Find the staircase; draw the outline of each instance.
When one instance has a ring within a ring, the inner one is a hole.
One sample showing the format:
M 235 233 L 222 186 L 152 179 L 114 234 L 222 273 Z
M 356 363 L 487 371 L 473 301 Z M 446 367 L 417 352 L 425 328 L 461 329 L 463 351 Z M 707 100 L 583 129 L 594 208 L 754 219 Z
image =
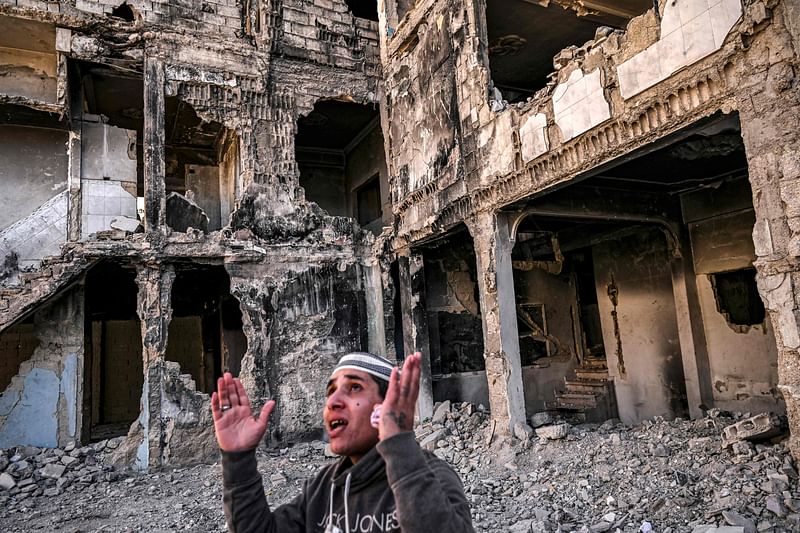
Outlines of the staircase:
M 616 403 L 613 387 L 613 382 L 609 377 L 605 359 L 586 358 L 574 371 L 575 377 L 571 379 L 565 378 L 564 390 L 555 392 L 555 401 L 546 402 L 546 409 L 567 412 L 582 421 L 589 422 L 600 422 L 617 417 Z
M 26 316 L 44 302 L 62 291 L 79 278 L 95 261 L 86 258 L 73 252 L 68 252 L 60 256 L 44 257 L 38 270 L 31 272 L 20 272 L 19 277 L 20 284 L 0 289 L 0 331 L 4 330 Z

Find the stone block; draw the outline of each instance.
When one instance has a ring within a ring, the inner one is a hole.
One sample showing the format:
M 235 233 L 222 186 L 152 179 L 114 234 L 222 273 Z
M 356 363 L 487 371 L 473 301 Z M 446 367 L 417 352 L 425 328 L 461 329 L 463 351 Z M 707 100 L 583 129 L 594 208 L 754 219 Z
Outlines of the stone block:
M 0 476 L 0 489 L 6 490 L 10 490 L 15 487 L 16 483 L 14 479 L 10 475 L 6 473 L 2 473 Z
M 553 414 L 547 411 L 539 412 L 531 416 L 530 421 L 530 425 L 534 428 L 538 428 L 545 425 L 552 424 L 555 422 L 555 418 Z
M 445 422 L 446 416 L 451 410 L 451 401 L 447 400 L 438 405 L 438 406 L 435 410 L 433 416 L 431 420 L 432 423 L 437 423 L 441 424 Z
M 780 419 L 775 413 L 762 413 L 754 416 L 731 425 L 723 429 L 723 446 L 729 448 L 736 442 L 744 440 L 752 441 L 765 440 L 780 435 L 783 431 Z
M 555 424 L 540 427 L 535 430 L 538 437 L 550 440 L 557 440 L 562 439 L 568 435 L 570 427 L 570 425 L 566 423 L 561 423 L 559 424 Z
M 58 479 L 62 477 L 66 469 L 66 466 L 60 464 L 52 463 L 46 465 L 41 471 L 42 477 L 53 479 Z

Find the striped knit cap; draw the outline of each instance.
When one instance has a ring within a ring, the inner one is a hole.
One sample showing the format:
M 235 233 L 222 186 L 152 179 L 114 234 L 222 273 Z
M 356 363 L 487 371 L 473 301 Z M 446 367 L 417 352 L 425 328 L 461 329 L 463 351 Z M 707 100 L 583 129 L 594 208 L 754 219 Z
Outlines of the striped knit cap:
M 352 369 L 362 371 L 368 373 L 373 376 L 388 382 L 390 379 L 392 370 L 394 366 L 390 361 L 380 356 L 365 352 L 354 352 L 343 356 L 339 361 L 333 371 L 331 376 L 340 369 Z

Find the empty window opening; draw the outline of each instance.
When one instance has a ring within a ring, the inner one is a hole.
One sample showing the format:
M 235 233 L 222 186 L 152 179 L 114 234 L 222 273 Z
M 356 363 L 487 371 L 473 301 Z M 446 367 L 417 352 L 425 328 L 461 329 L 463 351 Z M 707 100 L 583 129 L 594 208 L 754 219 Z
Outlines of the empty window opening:
M 624 2 L 593 2 L 588 6 L 580 16 L 570 7 L 563 7 L 558 3 L 539 3 L 522 0 L 493 0 L 486 3 L 486 11 L 489 63 L 494 86 L 500 90 L 504 99 L 510 102 L 523 101 L 536 91 L 545 87 L 549 73 L 554 71 L 553 57 L 563 49 L 573 45 L 581 46 L 594 38 L 598 27 L 624 28 L 629 20 L 652 7 L 650 0 L 632 0 Z M 574 10 L 579 8 L 576 2 Z
M 751 268 L 730 272 L 718 273 L 710 275 L 719 312 L 723 314 L 730 325 L 735 326 L 752 326 L 762 324 L 766 317 L 766 311 L 758 292 L 756 281 L 756 270 Z
M 85 294 L 86 316 L 84 408 L 84 439 L 95 441 L 126 434 L 130 426 L 139 416 L 143 382 L 142 340 L 140 322 L 136 312 L 138 288 L 135 279 L 135 270 L 113 263 L 101 263 L 90 270 L 86 277 Z
M 226 370 L 238 375 L 247 344 L 242 328 L 242 318 L 238 302 L 230 293 L 230 279 L 223 266 L 179 267 L 172 291 L 173 318 L 170 322 L 166 355 L 166 359 L 180 364 L 183 372 L 192 375 L 198 391 L 210 393 L 215 389 L 217 379 Z
M 296 159 L 300 175 L 300 184 L 305 191 L 306 199 L 316 203 L 331 215 L 351 217 L 361 221 L 368 217 L 374 217 L 361 224 L 378 234 L 384 225 L 383 219 L 389 211 L 383 207 L 388 203 L 388 176 L 385 159 L 383 140 L 378 110 L 372 106 L 329 100 L 318 102 L 310 113 L 298 119 L 298 131 L 295 141 Z
M 3 331 L 0 335 L 0 395 L 5 391 L 14 376 L 18 374 L 20 365 L 32 357 L 35 350 L 39 344 L 32 315 L 25 320 Z
M 376 175 L 366 183 L 357 189 L 356 195 L 357 209 L 357 220 L 361 225 L 366 226 L 381 218 L 382 212 L 381 208 L 380 185 L 379 175 Z
M 165 143 L 167 208 L 166 215 L 167 223 L 174 231 L 185 232 L 189 227 L 207 232 L 218 230 L 227 225 L 233 208 L 239 170 L 238 145 L 237 135 L 217 122 L 202 120 L 190 105 L 175 97 L 166 97 L 165 102 Z
M 377 0 L 344 0 L 350 11 L 355 17 L 362 18 L 378 22 Z
M 434 374 L 445 374 L 480 371 L 484 370 L 482 319 L 480 312 L 475 251 L 468 231 L 461 231 L 426 247 L 423 251 L 425 271 L 425 302 L 430 336 L 431 366 Z
M 133 22 L 135 19 L 135 15 L 134 11 L 131 6 L 124 2 L 113 9 L 110 15 L 112 17 L 118 18 L 128 22 Z

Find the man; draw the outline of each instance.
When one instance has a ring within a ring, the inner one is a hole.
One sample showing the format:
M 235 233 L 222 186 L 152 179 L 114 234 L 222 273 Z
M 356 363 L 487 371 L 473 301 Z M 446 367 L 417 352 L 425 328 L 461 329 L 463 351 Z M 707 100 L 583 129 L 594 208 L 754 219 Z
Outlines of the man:
M 324 426 L 329 435 L 331 450 L 343 458 L 322 469 L 313 480 L 306 481 L 303 491 L 291 502 L 270 511 L 256 466 L 255 449 L 263 437 L 275 402 L 267 401 L 257 418 L 252 415 L 249 400 L 240 381 L 227 373 L 218 382 L 218 391 L 212 395 L 212 409 L 217 439 L 222 451 L 223 499 L 229 529 L 236 532 L 305 533 L 372 533 L 391 532 L 414 533 L 473 533 L 469 508 L 459 476 L 443 461 L 418 446 L 412 428 L 419 388 L 421 353 L 406 357 L 402 372 L 383 357 L 361 352 L 346 355 L 338 363 L 327 384 L 327 398 L 323 414 Z M 374 426 L 371 422 L 374 408 L 380 404 L 380 413 Z

